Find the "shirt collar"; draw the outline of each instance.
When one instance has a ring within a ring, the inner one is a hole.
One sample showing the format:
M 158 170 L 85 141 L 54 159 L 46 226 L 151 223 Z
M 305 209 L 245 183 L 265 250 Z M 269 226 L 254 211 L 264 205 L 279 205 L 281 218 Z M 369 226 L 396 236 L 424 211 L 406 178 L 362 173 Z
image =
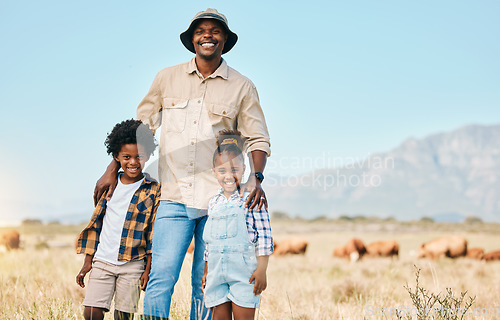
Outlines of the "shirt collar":
M 222 57 L 221 59 L 222 61 L 220 65 L 215 71 L 214 73 L 207 77 L 208 78 L 213 78 L 220 77 L 224 79 L 228 79 L 228 67 L 226 62 Z M 195 73 L 201 77 L 203 77 L 199 71 L 198 70 L 196 65 L 195 58 L 194 58 L 189 61 L 186 71 L 189 74 Z
M 150 184 L 154 182 L 158 182 L 153 178 L 146 172 L 143 172 L 144 177 L 144 181 L 141 184 L 141 185 L 147 183 L 145 184 Z M 121 171 L 119 171 L 117 177 L 119 179 L 121 174 L 123 174 L 123 172 Z
M 240 197 L 240 195 L 238 189 L 235 190 L 232 195 L 228 198 L 227 199 L 223 193 L 223 189 L 221 186 L 217 194 L 218 197 L 223 197 L 224 200 L 229 202 L 230 201 L 237 201 L 241 203 L 247 202 L 246 201 L 250 193 L 246 191 L 243 193 L 243 197 Z
M 144 177 L 144 181 L 143 183 L 151 184 L 152 183 L 157 181 L 151 177 L 148 173 L 144 172 L 143 171 Z
M 227 201 L 231 201 L 237 199 L 239 199 L 239 192 L 237 188 L 233 193 L 227 200 Z M 226 198 L 224 194 L 223 195 L 224 189 L 222 187 L 220 187 L 218 192 L 218 196 L 220 197 L 224 197 L 225 200 Z

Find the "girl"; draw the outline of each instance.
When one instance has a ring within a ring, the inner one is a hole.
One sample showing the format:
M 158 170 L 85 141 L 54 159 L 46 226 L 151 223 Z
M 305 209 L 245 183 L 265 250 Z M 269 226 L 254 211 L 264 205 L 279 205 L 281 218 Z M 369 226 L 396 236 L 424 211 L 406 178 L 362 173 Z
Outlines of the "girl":
M 242 143 L 241 135 L 238 131 L 224 130 L 219 133 L 216 150 L 213 157 L 213 171 L 221 187 L 218 194 L 209 201 L 208 218 L 204 230 L 203 238 L 206 244 L 205 257 L 205 271 L 201 285 L 204 290 L 206 307 L 211 308 L 213 320 L 231 319 L 233 314 L 235 320 L 254 319 L 255 309 L 259 307 L 260 294 L 267 287 L 266 273 L 269 256 L 274 249 L 268 212 L 264 209 L 260 211 L 250 211 L 243 206 L 249 194 L 244 194 L 243 199 L 239 196 L 240 185 L 245 170 L 244 157 L 240 147 Z

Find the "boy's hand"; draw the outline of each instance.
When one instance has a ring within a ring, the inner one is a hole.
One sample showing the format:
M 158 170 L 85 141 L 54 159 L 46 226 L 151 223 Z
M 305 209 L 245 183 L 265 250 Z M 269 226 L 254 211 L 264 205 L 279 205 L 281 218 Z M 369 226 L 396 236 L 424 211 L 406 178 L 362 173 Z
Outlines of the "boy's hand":
M 76 282 L 79 286 L 83 288 L 85 287 L 84 280 L 85 275 L 91 270 L 93 264 L 85 262 L 83 266 L 80 271 L 76 277 Z
M 254 290 L 253 292 L 255 296 L 260 294 L 266 289 L 267 285 L 266 269 L 264 268 L 260 268 L 258 267 L 254 272 L 251 277 L 248 283 L 252 283 L 255 279 Z
M 149 280 L 149 270 L 145 271 L 144 271 L 140 279 L 140 284 L 141 290 L 145 291 L 147 284 Z

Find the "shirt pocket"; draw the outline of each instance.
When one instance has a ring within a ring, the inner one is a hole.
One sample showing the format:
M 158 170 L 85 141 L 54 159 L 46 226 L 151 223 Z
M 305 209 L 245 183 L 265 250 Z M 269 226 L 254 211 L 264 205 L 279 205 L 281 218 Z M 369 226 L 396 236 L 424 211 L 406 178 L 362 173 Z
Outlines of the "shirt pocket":
M 187 115 L 187 107 L 189 100 L 184 99 L 168 98 L 163 98 L 163 108 L 162 121 L 165 125 L 166 132 L 175 132 L 179 133 L 184 131 Z
M 146 196 L 142 201 L 138 201 L 137 205 L 137 209 L 139 212 L 148 213 L 153 211 L 151 210 L 154 206 L 154 201 L 151 196 Z
M 229 105 L 214 103 L 206 103 L 206 107 L 208 111 L 209 124 L 210 124 L 214 133 L 218 133 L 220 130 L 234 128 L 237 114 L 238 114 L 238 108 Z

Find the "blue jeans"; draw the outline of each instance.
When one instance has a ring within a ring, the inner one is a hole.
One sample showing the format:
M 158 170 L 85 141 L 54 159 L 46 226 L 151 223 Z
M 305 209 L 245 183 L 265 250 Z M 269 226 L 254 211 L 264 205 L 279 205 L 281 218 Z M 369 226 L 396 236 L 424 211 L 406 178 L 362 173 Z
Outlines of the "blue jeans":
M 190 320 L 201 320 L 212 319 L 209 310 L 205 308 L 201 283 L 204 271 L 204 263 L 203 258 L 205 246 L 202 236 L 207 217 L 206 210 L 188 208 L 182 204 L 170 201 L 160 201 L 155 220 L 153 234 L 153 250 L 150 277 L 145 293 L 144 302 L 144 314 L 159 318 L 168 319 L 174 286 L 178 280 L 182 264 L 187 250 L 194 234 L 195 240 L 195 249 L 193 254 L 192 277 L 192 294 Z M 189 218 L 198 216 L 198 218 Z

